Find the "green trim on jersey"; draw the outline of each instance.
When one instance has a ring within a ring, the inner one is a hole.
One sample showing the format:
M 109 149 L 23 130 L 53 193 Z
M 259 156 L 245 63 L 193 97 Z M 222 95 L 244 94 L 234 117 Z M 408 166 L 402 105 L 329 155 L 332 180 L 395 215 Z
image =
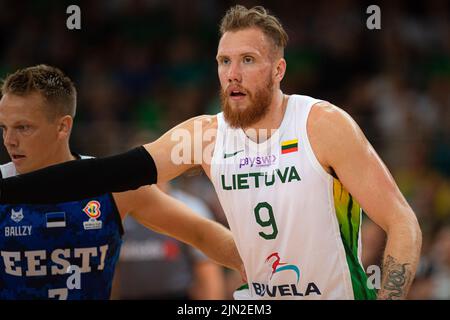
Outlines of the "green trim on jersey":
M 345 250 L 346 258 L 351 276 L 353 290 L 354 296 L 356 300 L 369 300 L 376 299 L 376 293 L 374 289 L 369 289 L 367 286 L 367 276 L 363 268 L 359 262 L 358 255 L 358 244 L 361 214 L 361 208 L 360 206 L 347 191 L 339 180 L 333 178 L 333 191 L 335 208 L 339 225 L 341 237 Z
M 249 289 L 249 287 L 248 283 L 244 283 L 244 284 L 240 286 L 240 287 L 235 290 L 235 291 L 239 291 Z

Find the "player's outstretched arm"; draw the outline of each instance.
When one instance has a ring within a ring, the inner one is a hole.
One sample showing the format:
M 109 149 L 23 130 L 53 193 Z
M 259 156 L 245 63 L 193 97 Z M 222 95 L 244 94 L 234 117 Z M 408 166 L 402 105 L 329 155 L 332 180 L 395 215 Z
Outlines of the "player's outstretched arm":
M 188 145 L 188 150 L 181 154 L 181 162 L 173 158 L 173 151 L 180 142 L 172 138 L 180 133 L 190 137 L 194 136 L 195 123 L 203 116 L 188 120 L 172 129 L 156 141 L 121 154 L 109 157 L 70 161 L 25 174 L 0 180 L 0 203 L 17 204 L 23 203 L 36 204 L 56 203 L 80 200 L 110 192 L 122 192 L 136 189 L 142 186 L 154 184 L 158 181 L 167 181 L 196 165 L 193 160 L 194 152 L 188 152 L 194 149 L 194 143 Z M 200 144 L 200 154 L 202 145 Z
M 414 213 L 400 191 L 389 171 L 365 137 L 360 128 L 352 118 L 342 110 L 327 103 L 321 103 L 313 107 L 308 122 L 308 134 L 315 153 L 326 168 L 332 168 L 346 189 L 360 204 L 369 217 L 387 233 L 387 242 L 384 254 L 384 263 L 382 269 L 382 275 L 381 288 L 378 293 L 378 299 L 405 299 L 414 277 L 420 254 L 422 237 L 419 225 Z
M 216 116 L 206 115 L 202 115 L 190 119 L 176 126 L 167 132 L 154 142 L 144 145 L 147 151 L 154 156 L 154 160 L 158 169 L 158 182 L 164 182 L 169 181 L 184 172 L 194 167 L 202 165 L 211 161 L 213 141 L 217 127 L 217 120 Z
M 70 161 L 25 174 L 0 180 L 0 203 L 18 204 L 23 203 L 36 204 L 55 203 L 79 200 L 100 195 L 109 192 L 119 192 L 136 189 L 141 186 L 156 183 L 157 179 L 157 169 L 152 156 L 142 147 L 138 147 L 127 152 L 113 156 L 102 158 L 89 159 Z
M 228 229 L 216 222 L 205 218 L 196 213 L 186 205 L 161 191 L 155 186 L 146 186 L 137 190 L 118 194 L 114 194 L 118 208 L 120 212 L 127 212 L 143 225 L 148 228 L 175 238 L 200 250 L 213 260 L 220 264 L 243 273 L 243 265 L 231 233 Z

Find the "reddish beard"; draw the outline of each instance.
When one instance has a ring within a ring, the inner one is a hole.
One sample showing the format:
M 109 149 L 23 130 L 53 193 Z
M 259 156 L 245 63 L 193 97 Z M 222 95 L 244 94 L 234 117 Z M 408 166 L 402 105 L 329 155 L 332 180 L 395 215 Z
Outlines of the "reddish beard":
M 270 77 L 265 87 L 258 89 L 253 95 L 250 91 L 245 91 L 247 97 L 250 101 L 248 106 L 244 109 L 234 108 L 230 105 L 228 95 L 222 90 L 220 90 L 221 104 L 225 119 L 229 126 L 233 128 L 241 128 L 245 129 L 261 120 L 268 112 L 272 99 L 273 82 Z

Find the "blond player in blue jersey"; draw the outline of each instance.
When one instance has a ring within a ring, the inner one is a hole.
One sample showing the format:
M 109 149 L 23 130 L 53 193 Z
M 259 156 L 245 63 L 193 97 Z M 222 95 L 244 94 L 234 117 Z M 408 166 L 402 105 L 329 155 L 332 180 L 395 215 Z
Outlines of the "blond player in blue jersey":
M 230 231 L 218 223 L 202 217 L 182 203 L 167 195 L 154 186 L 144 186 L 136 190 L 113 194 L 109 193 L 68 202 L 49 205 L 33 205 L 25 203 L 0 204 L 0 299 L 58 299 L 62 300 L 97 299 L 109 299 L 115 268 L 122 242 L 122 221 L 127 215 L 131 215 L 144 226 L 199 248 L 213 259 L 232 268 L 241 269 L 242 264 Z M 76 90 L 72 81 L 57 68 L 45 64 L 18 70 L 6 78 L 2 87 L 2 97 L 0 101 L 0 125 L 3 135 L 3 143 L 12 161 L 0 166 L 0 174 L 2 178 L 17 176 L 55 164 L 82 158 L 70 150 L 69 140 L 76 108 Z M 206 291 L 216 289 L 218 265 L 208 261 L 200 274 Z M 73 288 L 66 283 L 73 274 L 67 270 L 69 265 L 80 267 L 80 279 L 79 288 Z M 57 187 L 63 189 L 76 183 L 69 178 Z M 84 183 L 75 185 L 81 189 L 92 180 L 86 179 Z M 212 299 L 218 296 L 207 296 Z

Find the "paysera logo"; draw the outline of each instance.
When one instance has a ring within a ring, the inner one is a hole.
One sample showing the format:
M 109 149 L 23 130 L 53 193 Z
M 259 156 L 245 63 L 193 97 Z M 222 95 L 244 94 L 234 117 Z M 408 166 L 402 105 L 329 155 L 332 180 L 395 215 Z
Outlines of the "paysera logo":
M 239 159 L 239 169 L 240 169 L 247 166 L 254 167 L 266 167 L 274 165 L 276 163 L 277 157 L 273 154 L 265 156 L 246 157 Z
M 262 283 L 252 283 L 254 291 L 256 294 L 262 297 L 266 296 L 270 297 L 283 296 L 309 296 L 310 294 L 314 294 L 321 295 L 320 291 L 316 284 L 313 282 L 308 283 L 305 290 L 303 292 L 299 287 L 300 278 L 301 274 L 300 269 L 298 266 L 284 262 L 282 262 L 278 252 L 274 252 L 267 257 L 265 261 L 266 263 L 272 261 L 271 266 L 272 271 L 271 272 L 270 279 L 272 279 L 275 274 L 283 272 L 294 272 L 296 279 L 296 283 L 289 283 L 272 286 Z

